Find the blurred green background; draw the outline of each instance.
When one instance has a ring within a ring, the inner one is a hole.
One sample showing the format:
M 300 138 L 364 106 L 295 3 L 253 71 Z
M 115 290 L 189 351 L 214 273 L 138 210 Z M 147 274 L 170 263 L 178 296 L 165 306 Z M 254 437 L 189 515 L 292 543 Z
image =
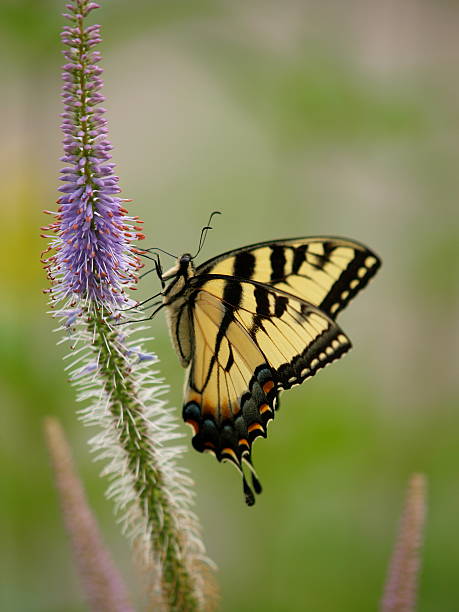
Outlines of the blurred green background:
M 255 460 L 265 491 L 254 508 L 244 506 L 236 472 L 190 450 L 186 460 L 197 485 L 197 506 L 210 556 L 218 563 L 223 612 L 364 611 L 377 609 L 409 474 L 425 471 L 429 484 L 429 508 L 418 611 L 449 612 L 459 608 L 458 360 L 459 356 L 459 111 L 459 5 L 454 2 L 416 1 L 186 0 L 111 0 L 94 17 L 103 27 L 106 107 L 124 196 L 135 200 L 130 209 L 145 219 L 146 242 L 179 253 L 195 249 L 201 228 L 211 210 L 221 209 L 200 261 L 225 250 L 264 239 L 323 233 L 348 236 L 369 244 L 385 262 L 376 279 L 339 319 L 353 341 L 354 351 L 301 388 L 286 393 L 268 440 L 256 444 Z M 1 611 L 82 612 L 85 608 L 62 525 L 42 434 L 44 415 L 56 415 L 64 424 L 90 497 L 108 543 L 142 608 L 142 599 L 127 545 L 120 534 L 98 474 L 102 466 L 92 462 L 85 440 L 93 434 L 77 421 L 75 399 L 63 369 L 64 348 L 59 346 L 41 289 L 47 285 L 38 258 L 44 244 L 36 229 L 47 221 L 40 211 L 54 207 L 60 166 L 59 98 L 61 3 L 54 0 L 3 0 L 0 10 L 1 130 L 2 207 L 0 334 L 0 505 Z M 180 407 L 183 373 L 169 343 L 162 315 L 151 326 L 162 371 L 171 386 L 170 403 Z M 158 291 L 153 275 L 142 281 L 142 296 Z

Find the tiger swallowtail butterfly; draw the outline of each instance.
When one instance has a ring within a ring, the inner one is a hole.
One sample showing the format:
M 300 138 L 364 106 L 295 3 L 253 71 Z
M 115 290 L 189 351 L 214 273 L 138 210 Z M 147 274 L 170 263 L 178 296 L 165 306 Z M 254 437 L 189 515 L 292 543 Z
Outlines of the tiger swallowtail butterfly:
M 229 251 L 195 267 L 192 254 L 185 254 L 178 258 L 175 266 L 162 275 L 159 258 L 155 268 L 163 285 L 161 308 L 165 307 L 172 342 L 182 366 L 187 369 L 184 395 L 183 418 L 193 429 L 192 447 L 201 452 L 212 452 L 218 460 L 232 462 L 241 474 L 246 502 L 252 506 L 261 487 L 251 461 L 252 445 L 257 436 L 267 438 L 267 425 L 274 418 L 280 392 L 300 384 L 349 350 L 352 344 L 336 322 L 336 316 L 376 273 L 381 263 L 379 258 L 364 245 L 349 239 L 324 236 L 268 241 Z M 243 466 L 251 472 L 252 488 L 248 483 Z

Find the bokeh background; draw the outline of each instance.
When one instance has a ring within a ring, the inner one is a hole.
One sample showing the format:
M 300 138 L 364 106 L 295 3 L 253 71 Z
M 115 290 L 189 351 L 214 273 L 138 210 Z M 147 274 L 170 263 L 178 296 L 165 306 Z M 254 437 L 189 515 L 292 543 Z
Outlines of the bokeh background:
M 419 600 L 419 612 L 458 610 L 459 418 L 459 210 L 459 4 L 445 1 L 306 0 L 110 0 L 94 18 L 103 25 L 106 108 L 124 196 L 135 200 L 130 209 L 144 218 L 147 243 L 178 253 L 193 250 L 211 209 L 223 210 L 208 238 L 201 260 L 228 249 L 264 239 L 327 233 L 352 237 L 369 244 L 385 261 L 376 279 L 339 319 L 355 345 L 351 354 L 303 386 L 286 394 L 268 440 L 256 443 L 255 460 L 265 491 L 254 508 L 245 507 L 235 471 L 191 450 L 185 459 L 197 484 L 197 506 L 210 556 L 218 563 L 223 612 L 366 611 L 377 609 L 408 478 L 413 471 L 424 471 L 429 481 L 429 507 Z M 60 516 L 42 434 L 43 417 L 54 414 L 63 422 L 106 540 L 142 609 L 142 599 L 127 545 L 117 529 L 99 472 L 102 465 L 93 464 L 85 441 L 93 434 L 77 421 L 74 395 L 63 369 L 64 348 L 59 346 L 41 289 L 47 285 L 39 263 L 39 226 L 47 222 L 41 211 L 55 205 L 60 165 L 59 98 L 61 3 L 55 0 L 2 0 L 0 11 L 1 123 L 0 154 L 1 182 L 0 425 L 0 609 L 10 612 L 82 612 L 85 608 Z M 171 386 L 170 403 L 180 407 L 183 374 L 167 338 L 163 317 L 151 323 L 162 372 Z M 158 291 L 153 274 L 141 282 L 141 296 Z

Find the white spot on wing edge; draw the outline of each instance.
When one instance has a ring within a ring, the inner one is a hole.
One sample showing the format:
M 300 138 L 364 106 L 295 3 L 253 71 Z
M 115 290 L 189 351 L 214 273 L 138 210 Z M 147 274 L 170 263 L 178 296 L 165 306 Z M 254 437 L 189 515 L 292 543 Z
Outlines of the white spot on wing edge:
M 369 268 L 373 266 L 377 261 L 375 257 L 371 256 L 370 256 L 365 259 L 365 266 L 367 266 Z
M 330 307 L 330 311 L 332 314 L 336 312 L 339 308 L 339 303 L 335 303 Z

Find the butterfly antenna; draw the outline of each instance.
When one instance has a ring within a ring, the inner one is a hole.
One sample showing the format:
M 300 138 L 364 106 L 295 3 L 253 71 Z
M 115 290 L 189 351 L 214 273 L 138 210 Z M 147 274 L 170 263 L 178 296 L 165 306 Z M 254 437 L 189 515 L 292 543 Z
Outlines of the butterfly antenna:
M 209 230 L 213 229 L 210 225 L 212 219 L 215 215 L 219 215 L 222 213 L 218 211 L 213 211 L 210 216 L 207 225 L 202 228 L 199 243 L 198 249 L 196 253 L 193 257 L 193 259 L 198 256 L 201 250 L 204 245 L 207 234 Z

